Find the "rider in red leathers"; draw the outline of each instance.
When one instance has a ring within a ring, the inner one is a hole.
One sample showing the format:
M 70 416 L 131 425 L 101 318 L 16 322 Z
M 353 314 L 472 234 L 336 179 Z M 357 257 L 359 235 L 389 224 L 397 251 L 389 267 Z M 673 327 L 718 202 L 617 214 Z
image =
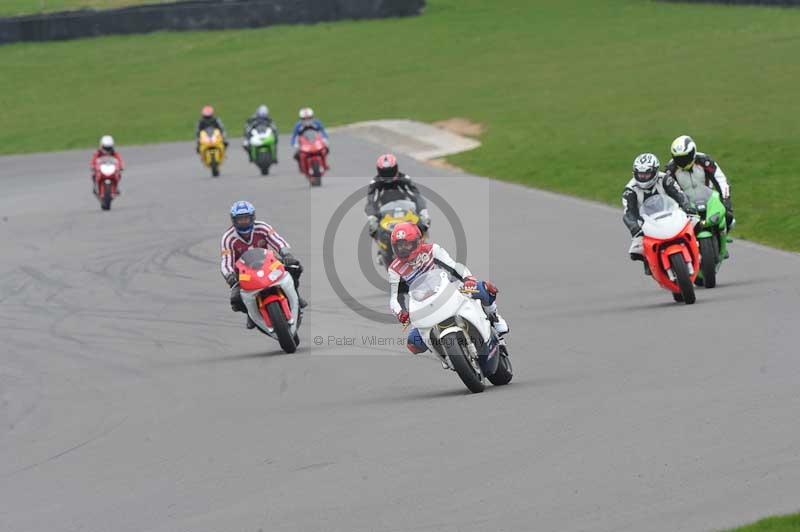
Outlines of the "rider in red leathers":
M 124 169 L 124 163 L 119 153 L 115 150 L 113 137 L 110 135 L 103 135 L 100 141 L 99 148 L 93 154 L 90 164 L 90 174 L 93 184 L 94 194 L 97 195 L 96 163 L 100 157 L 114 157 L 117 161 L 118 166 L 120 173 L 120 182 L 121 180 L 122 172 Z M 120 194 L 119 183 L 118 181 L 116 192 Z

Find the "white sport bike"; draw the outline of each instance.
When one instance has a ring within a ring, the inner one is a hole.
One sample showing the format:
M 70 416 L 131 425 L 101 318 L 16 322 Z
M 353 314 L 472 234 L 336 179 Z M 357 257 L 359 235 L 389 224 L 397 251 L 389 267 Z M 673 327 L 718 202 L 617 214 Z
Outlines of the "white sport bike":
M 444 367 L 455 371 L 470 391 L 474 393 L 482 392 L 485 387 L 485 378 L 495 385 L 506 385 L 512 380 L 513 370 L 504 339 L 497 334 L 482 308 L 481 303 L 463 291 L 463 283 L 452 278 L 448 272 L 438 267 L 422 274 L 412 282 L 409 288 L 409 310 L 411 326 L 418 329 L 424 342 L 440 359 Z

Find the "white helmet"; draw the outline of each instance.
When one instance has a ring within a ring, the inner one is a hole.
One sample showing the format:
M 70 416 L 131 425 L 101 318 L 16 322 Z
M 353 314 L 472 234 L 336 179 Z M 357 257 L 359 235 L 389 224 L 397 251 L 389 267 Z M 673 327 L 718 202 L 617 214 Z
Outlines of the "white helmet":
M 114 148 L 114 138 L 110 135 L 103 135 L 100 140 L 100 148 L 106 150 L 106 151 L 110 150 Z
M 263 104 L 257 108 L 256 115 L 258 118 L 262 118 L 264 119 L 269 117 L 269 110 L 267 106 Z
M 301 108 L 299 111 L 299 118 L 302 120 L 310 120 L 314 118 L 314 114 L 313 109 L 309 107 L 304 107 L 306 108 Z
M 675 139 L 671 146 L 671 154 L 676 165 L 681 168 L 686 169 L 690 168 L 694 163 L 697 150 L 694 140 L 689 135 L 682 135 Z
M 638 187 L 649 190 L 655 185 L 658 179 L 658 175 L 660 166 L 660 162 L 654 154 L 650 153 L 642 153 L 635 158 L 633 162 L 633 177 Z

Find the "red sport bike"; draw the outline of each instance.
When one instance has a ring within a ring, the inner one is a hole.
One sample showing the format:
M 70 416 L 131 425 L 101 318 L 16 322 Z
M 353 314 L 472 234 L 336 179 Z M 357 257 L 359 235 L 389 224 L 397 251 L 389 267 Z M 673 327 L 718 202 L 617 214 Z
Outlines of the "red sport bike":
M 299 343 L 298 330 L 302 317 L 299 305 L 299 298 L 295 289 L 293 278 L 286 270 L 283 264 L 275 255 L 273 251 L 260 248 L 252 248 L 243 254 L 236 264 L 242 298 L 250 318 L 261 332 L 277 340 L 285 353 L 294 353 Z
M 95 163 L 94 172 L 95 185 L 96 195 L 99 199 L 102 210 L 110 210 L 112 201 L 118 194 L 117 187 L 121 177 L 121 171 L 118 160 L 111 156 L 99 157 Z
M 656 195 L 649 198 L 643 203 L 640 214 L 644 222 L 642 226 L 644 255 L 651 270 L 653 278 L 664 288 L 672 293 L 675 301 L 693 305 L 696 300 L 693 283 L 698 274 L 700 261 L 699 247 L 694 231 L 694 220 L 683 211 L 673 199 L 662 195 Z
M 307 129 L 302 132 L 298 138 L 299 142 L 299 148 L 298 159 L 300 171 L 306 176 L 311 186 L 320 186 L 322 177 L 324 173 L 328 168 L 326 158 L 329 150 L 320 132 L 314 129 Z

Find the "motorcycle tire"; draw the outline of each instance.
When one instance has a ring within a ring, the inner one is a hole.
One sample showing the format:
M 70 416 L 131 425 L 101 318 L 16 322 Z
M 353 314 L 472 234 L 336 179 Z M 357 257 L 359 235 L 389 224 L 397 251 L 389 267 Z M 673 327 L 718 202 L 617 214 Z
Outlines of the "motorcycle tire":
M 284 352 L 290 354 L 295 352 L 297 347 L 294 338 L 280 304 L 276 300 L 267 305 L 267 311 L 280 345 Z
M 311 186 L 321 186 L 321 178 L 322 176 L 320 163 L 318 161 L 314 161 L 311 168 L 312 172 Z
M 494 374 L 486 378 L 495 386 L 507 385 L 513 379 L 513 368 L 505 346 L 501 345 L 499 348 L 498 356 L 500 356 L 498 367 Z
M 673 298 L 675 302 L 682 302 L 684 301 L 683 296 L 680 292 L 676 293 L 672 293 Z
M 719 246 L 715 236 L 708 238 L 703 238 L 699 240 L 699 244 L 701 257 L 701 262 L 700 267 L 703 278 L 703 284 L 707 289 L 716 287 L 716 268 L 719 256 Z
M 696 298 L 693 284 L 688 271 L 687 265 L 681 253 L 675 253 L 669 256 L 670 264 L 674 273 L 683 298 L 683 302 L 688 305 L 695 303 Z
M 480 393 L 484 391 L 485 386 L 480 375 L 469 361 L 468 356 L 465 352 L 465 348 L 462 335 L 457 342 L 453 335 L 449 335 L 442 340 L 442 347 L 447 355 L 452 366 L 470 392 L 475 393 Z
M 212 176 L 213 177 L 217 177 L 220 175 L 219 168 L 219 164 L 215 158 L 212 158 L 210 165 Z
M 103 184 L 103 191 L 101 199 L 101 210 L 110 210 L 111 206 L 112 198 L 112 186 Z
M 268 152 L 260 152 L 257 157 L 257 163 L 259 167 L 262 176 L 265 176 L 269 175 L 270 167 L 272 163 L 272 155 Z

